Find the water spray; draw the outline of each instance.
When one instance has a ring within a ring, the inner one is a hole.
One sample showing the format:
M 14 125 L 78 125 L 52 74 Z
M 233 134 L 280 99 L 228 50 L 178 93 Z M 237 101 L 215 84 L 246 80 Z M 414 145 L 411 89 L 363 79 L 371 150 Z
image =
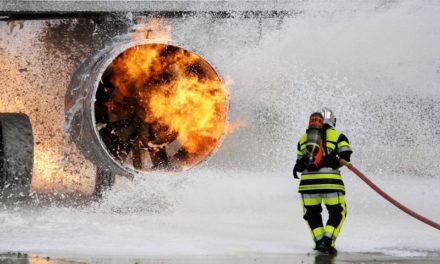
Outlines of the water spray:
M 375 191 L 379 194 L 384 198 L 404 212 L 417 219 L 439 230 L 440 230 L 440 224 L 433 221 L 413 211 L 407 207 L 403 205 L 393 198 L 386 193 L 370 180 L 360 171 L 354 166 L 345 160 L 341 159 L 340 158 L 339 162 L 342 166 L 346 166 L 348 168 L 367 184 Z

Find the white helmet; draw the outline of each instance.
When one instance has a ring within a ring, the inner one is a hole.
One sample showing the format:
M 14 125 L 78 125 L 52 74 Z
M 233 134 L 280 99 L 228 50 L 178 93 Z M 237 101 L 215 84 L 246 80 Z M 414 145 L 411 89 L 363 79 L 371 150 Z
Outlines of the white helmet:
M 332 110 L 326 107 L 324 107 L 321 109 L 321 113 L 324 118 L 324 124 L 327 124 L 333 128 L 335 128 L 336 124 L 336 118 Z

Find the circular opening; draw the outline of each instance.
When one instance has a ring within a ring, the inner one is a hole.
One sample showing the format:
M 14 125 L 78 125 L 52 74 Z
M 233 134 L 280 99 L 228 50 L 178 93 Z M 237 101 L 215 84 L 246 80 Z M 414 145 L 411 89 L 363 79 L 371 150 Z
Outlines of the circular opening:
M 227 90 L 221 79 L 212 66 L 201 57 L 194 53 L 179 47 L 165 44 L 142 44 L 127 49 L 117 56 L 103 73 L 96 92 L 96 100 L 94 105 L 96 128 L 108 154 L 122 166 L 142 172 L 156 170 L 182 170 L 190 168 L 206 158 L 218 145 L 226 127 L 227 105 Z

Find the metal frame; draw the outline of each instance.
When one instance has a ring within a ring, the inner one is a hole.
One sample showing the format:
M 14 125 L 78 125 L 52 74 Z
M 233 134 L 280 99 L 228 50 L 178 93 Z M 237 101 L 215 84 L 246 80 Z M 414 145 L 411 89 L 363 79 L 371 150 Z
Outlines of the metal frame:
M 137 15 L 156 15 L 164 17 L 182 17 L 198 15 L 206 15 L 217 18 L 274 18 L 295 16 L 301 13 L 301 3 L 293 1 L 272 1 L 268 0 L 252 1 L 158 1 L 144 1 L 132 0 L 122 1 L 84 0 L 80 1 L 64 0 L 60 1 L 52 0 L 43 1 L 29 0 L 2 0 L 0 3 L 0 20 L 52 19 L 69 18 L 92 17 L 118 13 L 122 14 L 131 12 Z

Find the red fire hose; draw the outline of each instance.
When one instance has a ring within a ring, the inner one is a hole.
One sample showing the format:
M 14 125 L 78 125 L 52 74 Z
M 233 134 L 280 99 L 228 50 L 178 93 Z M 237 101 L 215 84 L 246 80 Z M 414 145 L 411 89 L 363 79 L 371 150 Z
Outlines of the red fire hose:
M 419 220 L 439 230 L 440 230 L 440 224 L 435 222 L 420 215 L 403 205 L 394 199 L 382 190 L 370 180 L 361 172 L 358 169 L 348 162 L 342 159 L 339 160 L 340 164 L 347 167 L 379 194 L 391 203 L 406 213 Z

